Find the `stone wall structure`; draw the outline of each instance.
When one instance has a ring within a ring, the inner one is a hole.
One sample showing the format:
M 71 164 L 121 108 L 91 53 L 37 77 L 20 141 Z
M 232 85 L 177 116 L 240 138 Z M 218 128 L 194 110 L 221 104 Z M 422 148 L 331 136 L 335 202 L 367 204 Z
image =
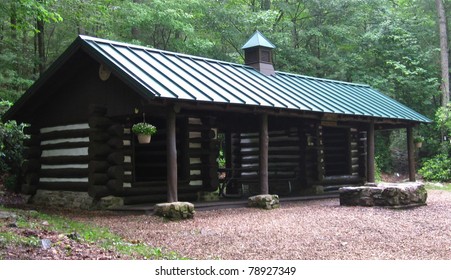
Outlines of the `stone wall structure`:
M 401 207 L 405 207 L 426 205 L 427 196 L 427 192 L 422 183 L 416 182 L 410 182 L 406 183 L 381 183 L 375 186 L 344 187 L 339 189 L 340 197 L 340 205 L 347 206 L 378 206 Z

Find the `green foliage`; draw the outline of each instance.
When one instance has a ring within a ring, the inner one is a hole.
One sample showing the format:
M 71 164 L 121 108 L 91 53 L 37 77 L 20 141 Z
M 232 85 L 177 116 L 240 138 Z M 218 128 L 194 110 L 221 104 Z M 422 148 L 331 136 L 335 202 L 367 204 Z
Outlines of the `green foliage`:
M 431 190 L 440 190 L 451 191 L 451 183 L 445 184 L 444 184 L 426 183 L 425 185 L 426 189 Z
M 390 146 L 390 131 L 385 131 L 376 133 L 375 138 L 375 152 L 376 154 L 375 159 L 377 167 L 379 170 L 379 172 L 390 173 L 393 171 L 393 160 L 391 151 Z
M 29 211 L 13 210 L 18 216 L 18 226 L 22 228 L 38 229 L 59 232 L 66 235 L 70 234 L 79 237 L 78 242 L 94 243 L 98 246 L 106 249 L 111 250 L 137 258 L 154 259 L 164 259 L 169 260 L 182 259 L 176 252 L 167 252 L 159 248 L 150 247 L 146 244 L 138 242 L 130 242 L 119 236 L 109 231 L 109 229 L 68 219 L 63 217 L 52 215 L 43 214 L 35 211 Z M 0 247 L 11 242 L 33 246 L 39 246 L 39 239 L 33 236 L 27 237 L 18 236 L 11 233 L 0 233 Z M 43 226 L 42 222 L 47 221 L 49 226 Z M 1 211 L 13 211 L 0 207 Z
M 12 243 L 13 244 L 31 247 L 39 247 L 40 245 L 40 241 L 38 237 L 36 236 L 23 236 L 16 234 L 12 232 L 0 232 L 0 248 L 6 247 L 7 245 Z
M 157 130 L 156 127 L 148 123 L 144 122 L 139 122 L 141 123 L 137 123 L 132 126 L 132 131 L 136 134 L 152 135 L 156 134 Z
M 420 135 L 414 137 L 414 143 L 420 143 L 424 142 L 425 138 L 422 136 L 418 136 Z
M 78 34 L 83 34 L 139 44 L 157 48 L 203 56 L 234 62 L 243 63 L 242 44 L 257 28 L 277 46 L 274 57 L 276 70 L 369 84 L 432 119 L 440 103 L 440 69 L 438 63 L 438 32 L 435 7 L 433 1 L 419 0 L 411 1 L 367 0 L 276 0 L 266 1 L 224 0 L 217 1 L 187 0 L 58 0 L 4 0 L 0 5 L 0 98 L 15 102 L 38 76 L 37 65 L 40 60 L 36 46 L 36 19 L 44 21 L 45 57 L 47 66 L 62 53 Z M 440 141 L 430 129 L 421 129 L 421 134 L 426 139 L 420 155 L 430 156 L 440 151 Z M 377 149 L 381 171 L 391 170 L 389 150 Z M 385 147 L 391 146 L 390 140 Z M 441 129 L 447 126 L 441 123 Z
M 0 175 L 4 176 L 5 186 L 12 191 L 17 185 L 16 179 L 20 173 L 23 160 L 23 140 L 27 137 L 23 132 L 24 125 L 20 125 L 13 121 L 9 121 L 5 123 L 0 123 Z M 6 110 L 13 104 L 7 101 L 0 101 L 0 118 Z
M 427 160 L 423 163 L 422 168 L 418 172 L 425 180 L 432 181 L 446 182 L 451 180 L 451 159 L 448 154 L 440 154 Z
M 437 111 L 435 115 L 435 119 L 436 127 L 439 131 L 442 131 L 447 135 L 451 136 L 451 102 L 444 107 L 440 107 Z

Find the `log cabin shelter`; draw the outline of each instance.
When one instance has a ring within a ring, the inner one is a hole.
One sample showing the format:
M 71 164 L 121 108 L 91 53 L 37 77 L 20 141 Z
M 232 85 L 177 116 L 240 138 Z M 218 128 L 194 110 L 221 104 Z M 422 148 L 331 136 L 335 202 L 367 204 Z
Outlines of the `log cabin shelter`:
M 297 196 L 319 193 L 347 185 L 363 184 L 375 181 L 374 152 L 374 132 L 380 129 L 405 129 L 408 140 L 410 179 L 415 181 L 412 130 L 417 124 L 431 122 L 427 118 L 367 85 L 311 77 L 276 71 L 273 66 L 272 53 L 275 46 L 257 30 L 243 46 L 245 65 L 155 49 L 80 35 L 3 117 L 30 124 L 26 131 L 31 137 L 26 142 L 22 189 L 23 193 L 34 194 L 40 190 L 87 193 L 95 200 L 107 196 L 121 197 L 125 204 L 152 202 L 198 201 L 204 194 L 221 190 L 219 195 L 227 197 L 246 197 L 253 194 L 278 194 L 282 196 Z M 140 144 L 130 129 L 134 123 L 144 120 L 156 126 L 158 131 L 149 144 Z

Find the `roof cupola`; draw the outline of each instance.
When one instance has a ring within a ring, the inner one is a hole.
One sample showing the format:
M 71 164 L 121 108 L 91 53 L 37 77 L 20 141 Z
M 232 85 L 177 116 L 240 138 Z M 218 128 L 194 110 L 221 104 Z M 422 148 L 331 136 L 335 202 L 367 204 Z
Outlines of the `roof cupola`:
M 262 73 L 266 75 L 274 75 L 275 73 L 272 56 L 272 51 L 275 47 L 266 37 L 257 30 L 242 47 L 244 51 L 245 55 L 245 64 L 254 68 Z

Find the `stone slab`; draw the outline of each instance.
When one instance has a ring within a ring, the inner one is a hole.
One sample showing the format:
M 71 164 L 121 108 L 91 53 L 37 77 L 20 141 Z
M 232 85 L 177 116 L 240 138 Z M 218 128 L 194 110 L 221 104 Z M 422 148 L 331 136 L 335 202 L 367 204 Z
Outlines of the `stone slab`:
M 405 183 L 380 183 L 375 186 L 344 187 L 339 189 L 340 199 L 340 205 L 349 206 L 384 206 L 396 208 L 418 206 L 426 204 L 427 197 L 427 193 L 423 183 L 417 182 L 409 182 Z
M 280 202 L 279 197 L 278 195 L 270 194 L 266 194 L 264 195 L 260 195 L 252 196 L 248 198 L 248 205 L 249 207 L 266 209 L 268 210 L 278 208 L 280 207 Z
M 188 202 L 174 202 L 170 203 L 164 203 L 156 204 L 154 208 L 154 214 L 163 217 L 173 220 L 189 219 L 194 217 L 195 212 L 193 204 Z

